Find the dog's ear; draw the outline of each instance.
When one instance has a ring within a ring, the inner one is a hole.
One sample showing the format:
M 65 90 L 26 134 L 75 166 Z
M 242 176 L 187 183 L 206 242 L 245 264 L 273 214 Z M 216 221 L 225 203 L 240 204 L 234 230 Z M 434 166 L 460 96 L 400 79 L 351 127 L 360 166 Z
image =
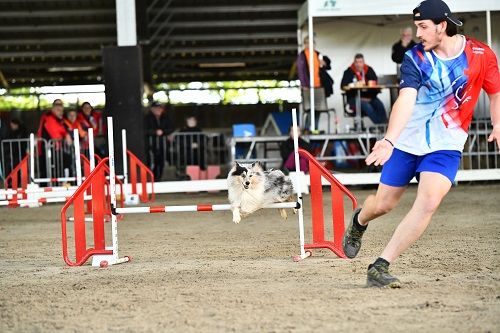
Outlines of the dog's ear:
M 259 161 L 252 163 L 252 165 L 251 166 L 253 170 L 259 170 L 263 171 L 263 166 L 260 161 Z
M 247 171 L 247 169 L 238 163 L 239 162 L 234 161 L 230 173 L 233 176 L 238 176 Z

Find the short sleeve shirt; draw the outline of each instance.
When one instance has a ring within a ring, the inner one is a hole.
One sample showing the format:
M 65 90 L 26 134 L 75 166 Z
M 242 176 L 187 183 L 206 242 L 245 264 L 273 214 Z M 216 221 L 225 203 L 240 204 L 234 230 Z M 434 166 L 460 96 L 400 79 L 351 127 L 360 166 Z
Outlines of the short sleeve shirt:
M 443 59 L 439 57 L 432 51 L 425 52 L 421 43 L 406 52 L 401 68 L 401 75 L 400 88 L 413 88 L 417 90 L 417 100 L 411 118 L 395 144 L 397 148 L 406 152 L 417 155 L 422 155 L 439 150 L 455 150 L 462 151 L 467 137 L 468 130 L 481 89 L 485 90 L 489 94 L 500 92 L 500 76 L 496 57 L 492 50 L 486 45 L 473 39 L 466 38 L 462 51 L 455 57 Z

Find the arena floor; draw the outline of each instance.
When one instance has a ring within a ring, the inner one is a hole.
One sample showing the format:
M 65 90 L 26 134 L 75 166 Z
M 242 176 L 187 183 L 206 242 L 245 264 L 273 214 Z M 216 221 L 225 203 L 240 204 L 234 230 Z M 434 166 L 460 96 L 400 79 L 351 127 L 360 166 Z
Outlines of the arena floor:
M 500 184 L 484 185 L 460 185 L 450 192 L 423 238 L 393 264 L 392 271 L 403 283 L 403 289 L 385 290 L 364 288 L 366 267 L 380 252 L 398 222 L 409 208 L 416 192 L 414 187 L 409 189 L 400 206 L 389 215 L 372 224 L 367 232 L 359 258 L 343 261 L 328 251 L 315 251 L 314 256 L 299 263 L 292 262 L 291 256 L 298 253 L 297 221 L 294 217 L 282 222 L 277 211 L 260 211 L 235 226 L 229 212 L 128 215 L 119 225 L 121 255 L 131 255 L 132 262 L 103 269 L 88 266 L 67 268 L 62 259 L 59 213 L 61 205 L 51 205 L 37 209 L 1 208 L 0 216 L 0 332 L 7 332 L 287 332 L 310 332 L 320 329 L 329 332 L 500 332 Z M 158 204 L 226 203 L 223 193 L 162 195 Z M 372 191 L 353 189 L 360 202 Z M 309 204 L 306 196 L 306 225 L 309 230 Z

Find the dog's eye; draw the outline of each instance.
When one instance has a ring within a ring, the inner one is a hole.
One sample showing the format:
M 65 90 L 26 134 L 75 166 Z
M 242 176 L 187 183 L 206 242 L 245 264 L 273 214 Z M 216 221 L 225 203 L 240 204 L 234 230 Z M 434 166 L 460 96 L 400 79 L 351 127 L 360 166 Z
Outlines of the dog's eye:
M 249 175 L 250 179 L 253 175 Z

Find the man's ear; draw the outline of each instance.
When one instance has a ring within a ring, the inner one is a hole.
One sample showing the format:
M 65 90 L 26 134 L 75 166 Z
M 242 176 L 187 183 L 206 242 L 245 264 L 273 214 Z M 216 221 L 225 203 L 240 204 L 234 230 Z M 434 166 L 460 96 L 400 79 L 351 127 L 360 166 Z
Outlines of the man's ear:
M 437 26 L 439 27 L 439 29 L 438 34 L 442 34 L 441 33 L 446 31 L 447 25 L 448 23 L 445 21 L 440 22 Z

